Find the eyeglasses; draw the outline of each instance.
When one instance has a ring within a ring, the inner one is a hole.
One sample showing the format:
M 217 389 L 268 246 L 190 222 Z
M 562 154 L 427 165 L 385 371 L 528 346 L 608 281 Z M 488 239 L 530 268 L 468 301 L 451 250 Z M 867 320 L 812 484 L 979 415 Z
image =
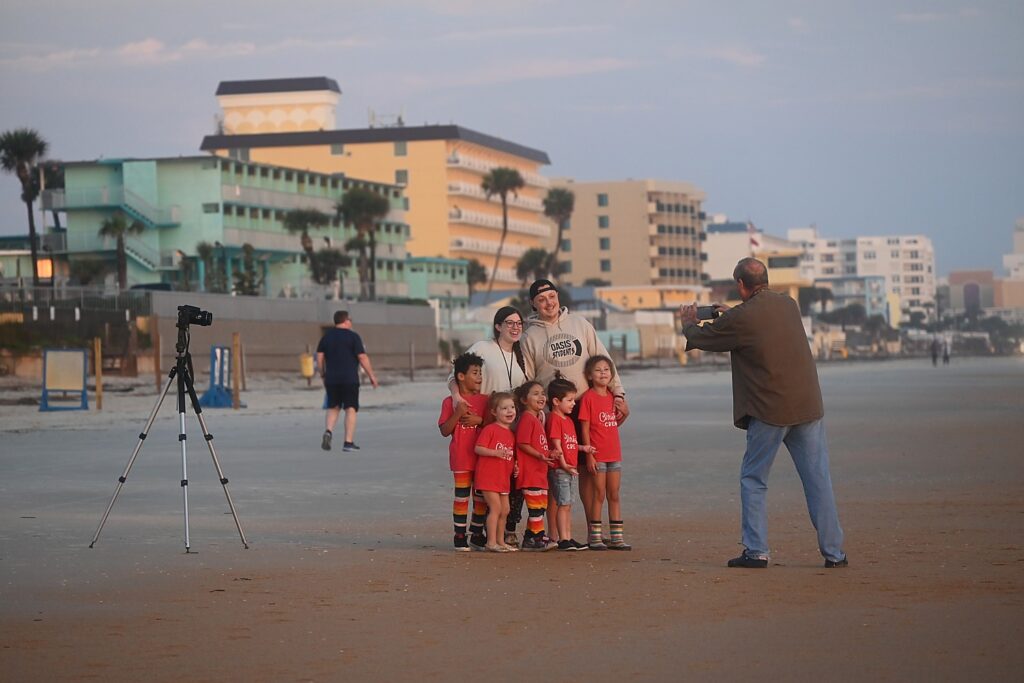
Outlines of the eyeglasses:
M 515 321 L 507 320 L 503 322 L 507 327 L 514 328 L 516 327 L 520 328 L 524 326 L 522 321 Z

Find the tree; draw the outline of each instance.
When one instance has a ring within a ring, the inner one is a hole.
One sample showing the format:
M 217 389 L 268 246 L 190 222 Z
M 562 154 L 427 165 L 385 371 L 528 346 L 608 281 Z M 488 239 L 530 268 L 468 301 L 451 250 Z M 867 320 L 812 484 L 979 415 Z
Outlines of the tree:
M 360 300 L 374 300 L 376 296 L 375 282 L 376 278 L 376 239 L 377 221 L 386 216 L 390 209 L 390 203 L 387 198 L 367 188 L 357 187 L 347 190 L 336 206 L 337 213 L 345 222 L 354 226 L 357 233 L 359 255 L 357 265 L 360 284 Z
M 317 284 L 330 285 L 339 280 L 339 270 L 348 267 L 351 263 L 351 258 L 337 249 L 329 248 L 322 248 L 315 256 L 320 277 Z
M 69 274 L 71 279 L 81 286 L 86 286 L 102 281 L 108 271 L 107 263 L 100 259 L 77 259 L 70 262 L 69 267 Z
M 197 244 L 196 251 L 198 259 L 204 266 L 204 276 L 203 287 L 206 291 L 223 293 L 227 293 L 227 280 L 225 266 L 221 260 L 215 258 L 215 246 L 203 241 Z
M 539 248 L 531 248 L 524 253 L 517 262 L 516 269 L 516 274 L 520 281 L 520 288 L 525 289 L 527 285 L 527 281 L 531 279 L 539 279 L 548 277 L 549 273 L 548 267 L 551 263 L 550 255 L 546 250 Z
M 300 237 L 300 243 L 306 257 L 313 281 L 319 283 L 321 276 L 318 270 L 319 263 L 315 256 L 313 241 L 309 231 L 313 229 L 320 230 L 329 226 L 331 219 L 329 215 L 316 209 L 294 209 L 285 214 L 283 225 L 288 232 L 293 234 L 298 233 Z
M 548 272 L 556 277 L 561 272 L 557 259 L 563 243 L 563 235 L 574 210 L 574 192 L 563 188 L 553 188 L 548 190 L 547 195 L 543 201 L 544 214 L 555 222 L 557 226 L 557 236 L 554 249 L 549 255 Z
M 525 186 L 525 181 L 516 169 L 505 167 L 496 167 L 482 178 L 481 187 L 489 200 L 494 195 L 499 196 L 502 207 L 502 230 L 498 247 L 495 255 L 495 259 L 488 286 L 488 299 L 493 287 L 494 281 L 507 235 L 508 229 L 508 197 L 509 193 L 518 198 L 518 190 Z
M 234 282 L 234 289 L 239 295 L 250 296 L 259 296 L 262 288 L 264 279 L 261 275 L 257 274 L 254 255 L 254 247 L 248 243 L 244 243 L 241 248 L 242 254 L 241 268 L 233 274 Z
M 145 226 L 137 220 L 128 221 L 125 215 L 119 211 L 115 211 L 108 219 L 104 220 L 98 232 L 99 236 L 106 238 L 114 238 L 116 242 L 117 268 L 118 282 L 119 289 L 123 290 L 127 289 L 127 260 L 125 248 L 125 237 L 129 235 L 136 235 L 142 233 Z
M 480 261 L 474 258 L 469 260 L 467 267 L 467 283 L 469 291 L 469 296 L 473 295 L 476 285 L 485 284 L 488 279 L 486 268 Z
M 28 218 L 30 247 L 34 287 L 39 287 L 37 237 L 32 204 L 38 194 L 38 185 L 33 183 L 32 170 L 39 159 L 45 155 L 48 144 L 36 131 L 27 127 L 4 132 L 0 137 L 0 167 L 5 172 L 15 174 L 22 186 L 21 200 L 26 204 Z

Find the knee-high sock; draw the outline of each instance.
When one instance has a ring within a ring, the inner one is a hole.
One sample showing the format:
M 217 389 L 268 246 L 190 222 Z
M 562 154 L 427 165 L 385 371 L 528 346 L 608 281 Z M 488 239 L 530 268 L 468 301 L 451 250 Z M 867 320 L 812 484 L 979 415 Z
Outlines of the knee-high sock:
M 511 492 L 509 498 L 510 510 L 506 520 L 506 531 L 514 533 L 521 519 L 523 499 L 523 492 L 515 488 L 514 478 L 511 483 Z
M 473 510 L 469 530 L 471 535 L 482 535 L 484 532 L 484 528 L 488 511 L 488 507 L 482 495 L 479 491 L 473 490 Z
M 455 533 L 464 535 L 466 531 L 469 502 L 472 484 L 472 477 L 473 473 L 470 471 L 458 471 L 453 473 L 454 485 L 453 520 Z
M 598 544 L 602 543 L 602 521 L 592 521 L 588 523 L 588 544 Z
M 547 502 L 547 489 L 528 488 L 523 490 L 523 495 L 527 506 L 528 512 L 527 535 L 532 536 L 543 536 L 545 533 L 545 517 Z
M 623 531 L 624 524 L 622 520 L 609 520 L 610 539 L 612 543 L 622 543 L 624 540 L 624 529 Z

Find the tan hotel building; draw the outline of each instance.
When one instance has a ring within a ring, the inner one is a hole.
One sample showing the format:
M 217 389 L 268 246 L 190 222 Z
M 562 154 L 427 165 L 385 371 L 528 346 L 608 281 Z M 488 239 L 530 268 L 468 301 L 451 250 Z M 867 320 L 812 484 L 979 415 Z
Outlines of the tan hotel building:
M 455 125 L 400 126 L 334 130 L 336 107 L 342 93 L 334 80 L 320 77 L 221 82 L 216 93 L 223 113 L 222 133 L 204 138 L 201 149 L 220 156 L 323 173 L 348 175 L 366 180 L 403 186 L 407 204 L 405 218 L 412 234 L 407 244 L 411 256 L 477 259 L 491 272 L 502 229 L 501 204 L 496 196 L 488 200 L 480 187 L 484 175 L 497 166 L 517 169 L 527 184 L 515 197 L 509 196 L 509 229 L 495 281 L 496 288 L 517 286 L 515 263 L 527 249 L 547 246 L 553 229 L 544 217 L 542 200 L 550 183 L 538 170 L 550 162 L 547 153 Z
M 551 184 L 573 191 L 575 198 L 575 207 L 568 230 L 564 232 L 560 260 L 568 263 L 569 271 L 562 275 L 562 281 L 578 286 L 589 280 L 603 280 L 613 286 L 699 286 L 702 282 L 702 245 L 704 238 L 704 192 L 689 183 L 657 180 L 639 180 L 584 182 L 571 179 L 554 179 Z M 552 238 L 546 248 L 555 246 Z

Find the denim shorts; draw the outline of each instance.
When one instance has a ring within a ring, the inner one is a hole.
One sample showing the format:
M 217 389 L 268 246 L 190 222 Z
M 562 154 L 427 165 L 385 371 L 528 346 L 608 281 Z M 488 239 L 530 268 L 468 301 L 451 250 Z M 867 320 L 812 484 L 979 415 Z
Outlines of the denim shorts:
M 622 470 L 622 461 L 616 461 L 614 462 L 597 462 L 597 471 L 602 473 L 613 472 Z
M 549 472 L 549 490 L 556 502 L 560 506 L 567 506 L 572 504 L 579 494 L 578 483 L 578 476 L 574 476 L 562 469 L 554 469 Z

